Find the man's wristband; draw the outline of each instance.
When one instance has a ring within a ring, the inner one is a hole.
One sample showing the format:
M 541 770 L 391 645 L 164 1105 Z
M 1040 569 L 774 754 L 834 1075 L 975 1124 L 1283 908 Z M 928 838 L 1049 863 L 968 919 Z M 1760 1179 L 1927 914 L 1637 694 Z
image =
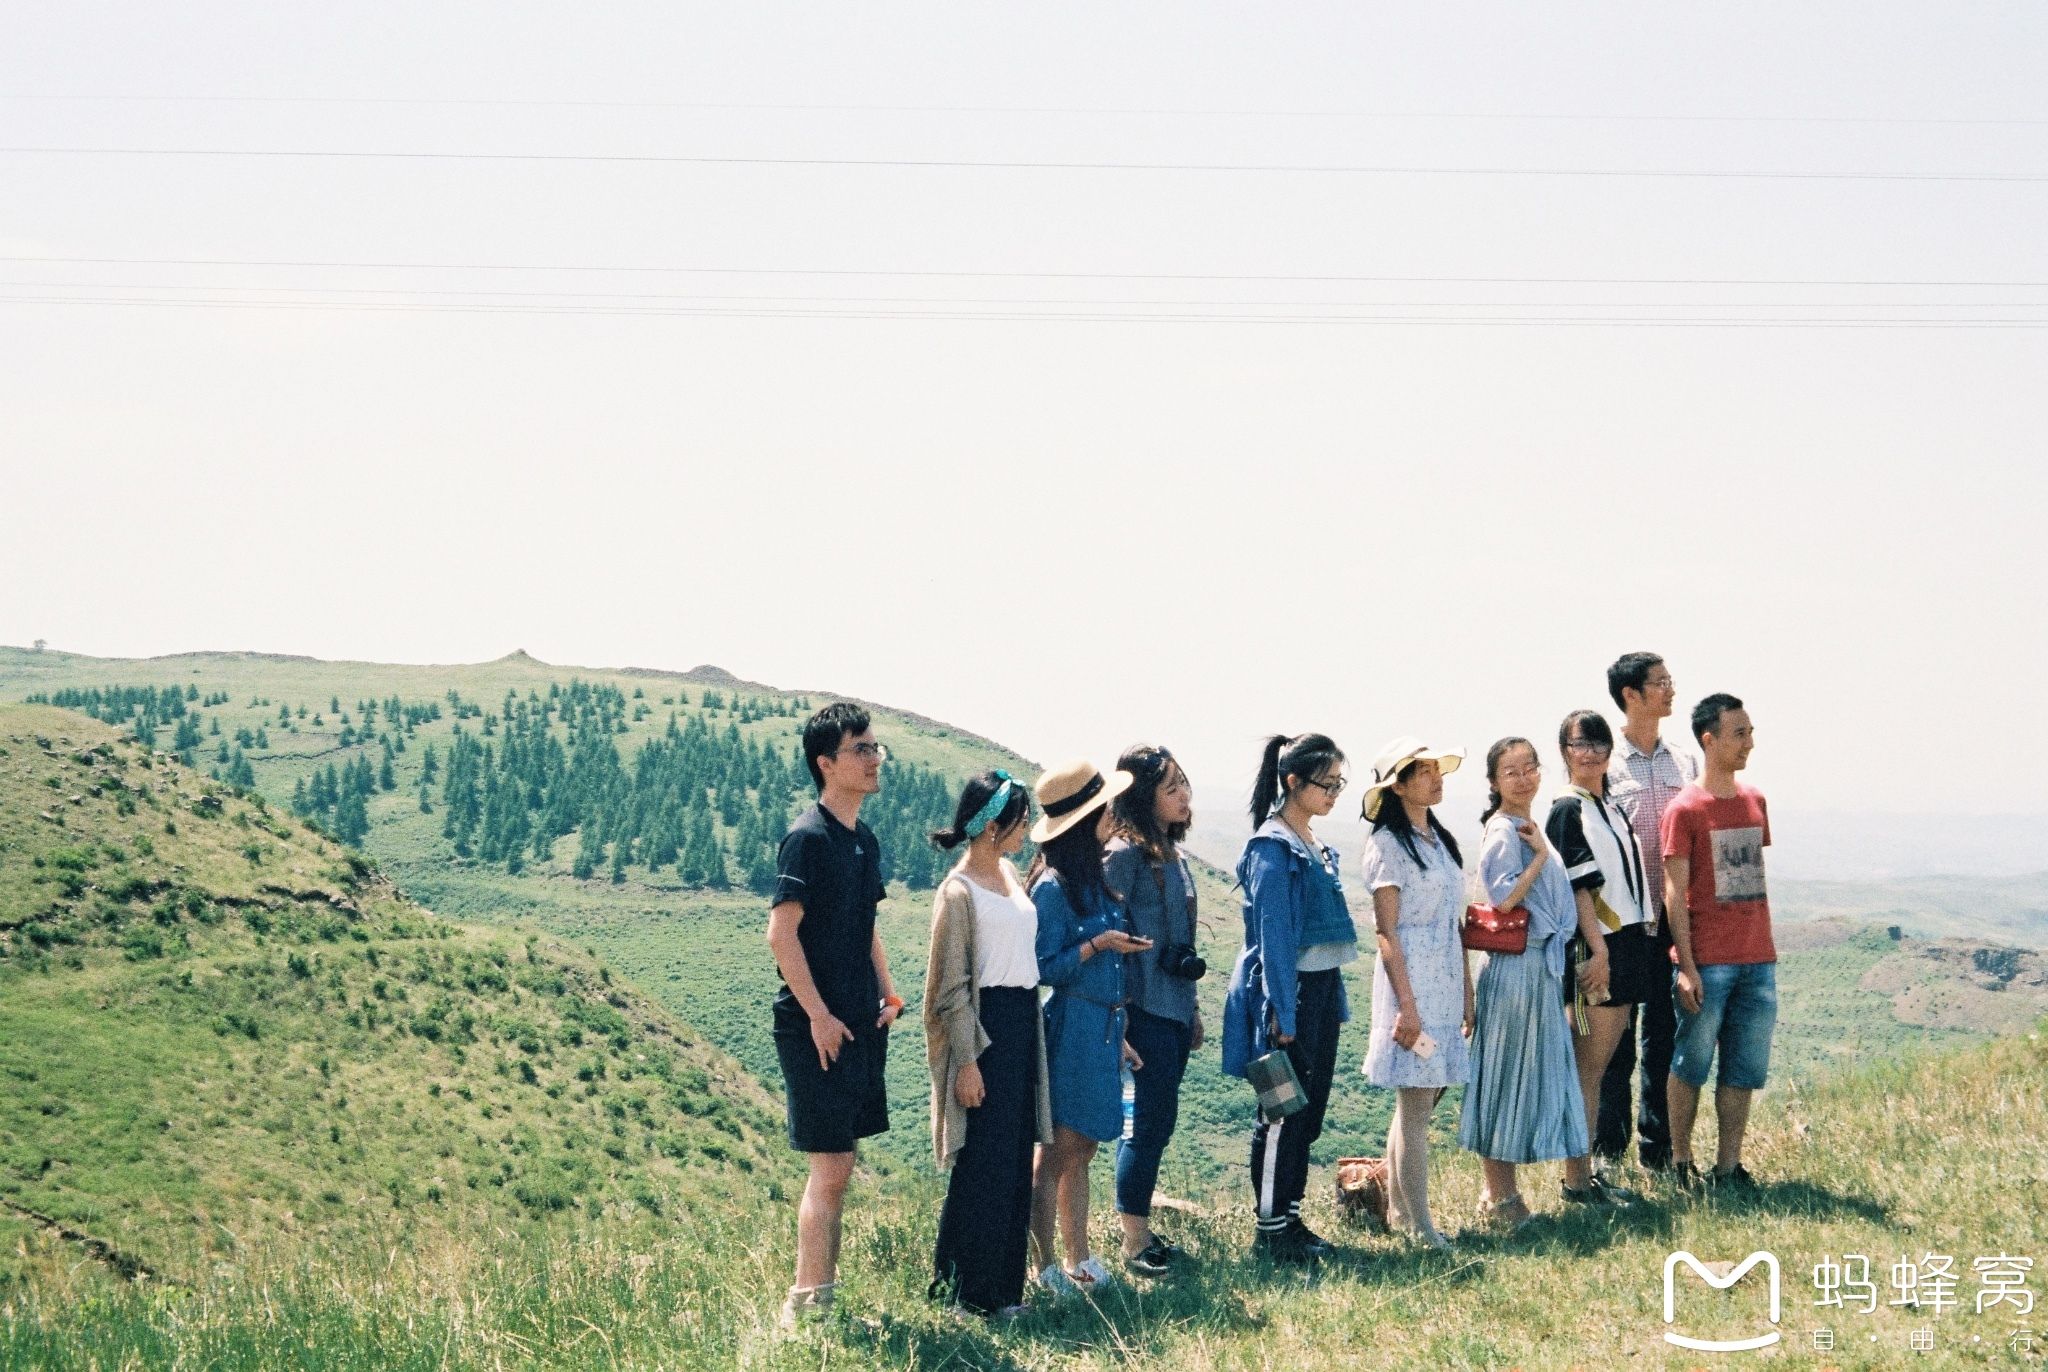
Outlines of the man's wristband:
M 900 996 L 892 994 L 882 997 L 880 1004 L 884 1008 L 891 1008 L 901 1011 L 904 1007 L 904 1001 Z

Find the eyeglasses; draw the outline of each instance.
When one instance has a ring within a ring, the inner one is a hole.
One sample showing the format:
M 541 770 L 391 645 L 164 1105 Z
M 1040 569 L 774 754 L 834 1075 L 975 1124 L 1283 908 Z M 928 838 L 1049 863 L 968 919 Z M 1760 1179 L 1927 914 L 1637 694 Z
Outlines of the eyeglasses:
M 1565 747 L 1570 751 L 1595 756 L 1612 755 L 1613 744 L 1582 738 L 1574 738 L 1566 741 Z
M 1540 764 L 1532 764 L 1526 768 L 1503 768 L 1497 773 L 1499 780 L 1523 780 L 1534 779 L 1540 776 L 1541 769 Z
M 888 748 L 884 745 L 876 742 L 865 742 L 851 745 L 850 751 L 863 761 L 887 761 L 891 755 Z M 836 758 L 850 749 L 843 747 L 832 754 Z
M 1305 785 L 1314 786 L 1322 790 L 1334 800 L 1341 794 L 1348 784 L 1348 778 L 1339 777 L 1333 781 L 1305 780 Z
M 1660 678 L 1645 678 L 1643 685 L 1645 689 L 1670 689 L 1675 687 L 1674 679 L 1668 675 Z

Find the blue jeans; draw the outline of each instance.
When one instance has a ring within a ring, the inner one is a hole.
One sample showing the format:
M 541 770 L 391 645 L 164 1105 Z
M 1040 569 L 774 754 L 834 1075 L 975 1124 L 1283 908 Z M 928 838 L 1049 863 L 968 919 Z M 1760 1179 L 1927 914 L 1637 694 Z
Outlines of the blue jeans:
M 1696 1089 L 1704 1088 L 1718 1047 L 1721 1058 L 1718 1086 L 1754 1090 L 1765 1086 L 1777 1006 L 1774 963 L 1701 965 L 1702 1005 L 1698 1013 L 1690 1013 L 1675 1001 L 1676 1029 L 1670 1072 Z
M 1116 1157 L 1116 1192 L 1118 1212 L 1136 1217 L 1149 1217 L 1162 1155 L 1177 1125 L 1179 1091 L 1190 1053 L 1191 1027 L 1132 1007 L 1128 1011 L 1127 1040 L 1145 1065 L 1133 1071 L 1134 1093 L 1132 1135 L 1119 1142 Z

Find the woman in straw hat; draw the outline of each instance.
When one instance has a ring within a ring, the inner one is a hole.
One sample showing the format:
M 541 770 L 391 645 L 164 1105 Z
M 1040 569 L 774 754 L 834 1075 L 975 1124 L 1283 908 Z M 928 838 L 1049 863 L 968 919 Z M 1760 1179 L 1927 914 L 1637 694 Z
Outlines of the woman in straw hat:
M 1033 788 L 1043 814 L 1030 833 L 1038 848 L 1029 885 L 1037 916 L 1035 948 L 1039 980 L 1053 990 L 1043 1009 L 1054 1137 L 1037 1151 L 1031 1223 L 1042 1285 L 1058 1293 L 1108 1282 L 1110 1272 L 1090 1254 L 1088 1242 L 1088 1169 L 1099 1144 L 1121 1134 L 1120 1062 L 1135 1059 L 1125 1039 L 1123 956 L 1152 946 L 1129 932 L 1121 906 L 1107 887 L 1103 873 L 1104 843 L 1114 828 L 1110 802 L 1133 782 L 1131 774 L 1119 770 L 1107 777 L 1085 759 L 1047 771 Z M 1067 1257 L 1063 1268 L 1055 1259 L 1055 1213 Z
M 1020 1310 L 1027 1270 L 1027 1236 L 1031 1210 L 1033 1145 L 1052 1139 L 1043 1027 L 1037 996 L 1037 912 L 1010 860 L 1025 840 L 1031 800 L 1023 785 L 997 769 L 966 782 L 951 826 L 930 836 L 937 848 L 966 851 L 936 892 L 923 1015 L 931 1080 L 934 1148 L 938 1164 L 952 1171 L 937 1234 L 931 1295 L 950 1294 L 958 1309 L 986 1316 L 1004 1317 Z
M 1459 846 L 1431 809 L 1442 800 L 1444 776 L 1461 765 L 1461 751 L 1433 749 L 1416 738 L 1396 738 L 1380 752 L 1361 809 L 1371 828 L 1363 860 L 1364 879 L 1373 903 L 1378 950 L 1365 1072 L 1369 1082 L 1398 1092 L 1387 1141 L 1389 1222 L 1426 1246 L 1442 1250 L 1449 1243 L 1433 1224 L 1428 1198 L 1428 1127 L 1435 1104 L 1445 1088 L 1469 1080 L 1468 1043 L 1474 1024 L 1474 990 L 1460 937 L 1464 882 Z
M 1589 1152 L 1588 1127 L 1564 1008 L 1568 943 L 1578 926 L 1578 908 L 1570 881 L 1530 814 L 1542 777 L 1537 751 L 1526 739 L 1511 737 L 1495 742 L 1486 754 L 1489 796 L 1479 874 L 1488 900 L 1497 910 L 1520 906 L 1528 911 L 1527 944 L 1522 954 L 1491 953 L 1478 980 L 1473 1080 L 1464 1100 L 1458 1144 L 1482 1156 L 1482 1220 L 1513 1228 L 1533 1217 L 1517 1188 L 1517 1165 L 1541 1161 L 1579 1159 Z
M 1343 753 L 1328 736 L 1312 733 L 1267 739 L 1250 803 L 1255 830 L 1236 868 L 1243 899 L 1244 945 L 1230 978 L 1223 1016 L 1223 1071 L 1246 1077 L 1254 1060 L 1275 1049 L 1286 1051 L 1307 1106 L 1286 1118 L 1259 1118 L 1254 1126 L 1250 1160 L 1257 1219 L 1253 1255 L 1290 1263 L 1313 1262 L 1333 1249 L 1302 1222 L 1298 1209 L 1306 1188 L 1310 1146 L 1320 1133 L 1334 1074 L 1338 1032 L 1349 1013 L 1339 968 L 1358 957 L 1356 933 L 1343 897 L 1336 852 L 1314 838 L 1311 821 L 1328 814 L 1345 785 Z

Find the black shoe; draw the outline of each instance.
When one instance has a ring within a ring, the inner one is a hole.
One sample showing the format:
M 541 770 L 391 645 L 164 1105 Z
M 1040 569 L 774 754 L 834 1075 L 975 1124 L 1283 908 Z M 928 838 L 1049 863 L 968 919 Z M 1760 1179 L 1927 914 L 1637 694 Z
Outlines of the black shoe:
M 1662 1173 L 1670 1171 L 1673 1166 L 1669 1150 L 1644 1148 L 1639 1151 L 1639 1162 L 1644 1170 L 1653 1173 Z
M 1701 1175 L 1691 1161 L 1674 1161 L 1666 1170 L 1666 1180 L 1678 1190 L 1689 1193 L 1697 1193 L 1705 1189 Z
M 1708 1185 L 1717 1189 L 1741 1190 L 1746 1191 L 1755 1190 L 1760 1183 L 1739 1162 L 1729 1172 L 1713 1171 L 1706 1175 L 1705 1180 Z
M 1155 1278 L 1168 1275 L 1176 1263 L 1185 1259 L 1185 1252 L 1177 1246 L 1155 1235 L 1149 1245 L 1137 1254 L 1124 1257 L 1123 1262 L 1127 1270 L 1139 1275 Z
M 1324 1239 L 1306 1226 L 1297 1216 L 1292 1216 L 1288 1224 L 1288 1230 L 1297 1236 L 1304 1245 L 1314 1252 L 1317 1257 L 1327 1257 L 1336 1252 L 1335 1245 Z
M 1263 1258 L 1275 1264 L 1296 1265 L 1309 1265 L 1319 1261 L 1327 1247 L 1319 1249 L 1305 1241 L 1300 1232 L 1291 1226 L 1277 1230 L 1260 1229 L 1255 1234 L 1252 1252 L 1253 1258 Z

